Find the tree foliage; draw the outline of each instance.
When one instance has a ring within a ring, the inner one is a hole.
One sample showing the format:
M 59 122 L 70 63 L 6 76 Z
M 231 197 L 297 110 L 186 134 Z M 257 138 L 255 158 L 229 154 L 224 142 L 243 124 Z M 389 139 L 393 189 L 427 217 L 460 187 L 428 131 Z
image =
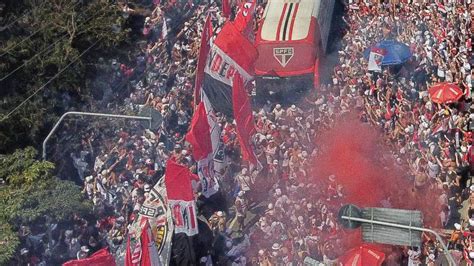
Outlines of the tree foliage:
M 31 186 L 41 180 L 46 180 L 50 178 L 51 172 L 54 168 L 54 166 L 51 162 L 45 161 L 40 161 L 36 160 L 37 152 L 34 148 L 28 147 L 23 150 L 16 150 L 12 155 L 0 157 L 0 178 L 4 179 L 9 185 L 17 187 L 24 186 Z
M 95 73 L 94 65 L 98 57 L 108 54 L 115 54 L 128 35 L 128 30 L 124 28 L 125 19 L 121 14 L 120 10 L 112 0 L 86 1 L 54 0 L 28 0 L 18 1 L 6 0 L 5 17 L 10 18 L 6 23 L 17 21 L 7 28 L 0 29 L 0 52 L 2 59 L 0 63 L 0 98 L 0 120 L 11 110 L 37 90 L 59 72 L 65 69 L 61 74 L 33 97 L 17 112 L 8 119 L 0 122 L 0 152 L 9 151 L 18 144 L 26 145 L 37 144 L 45 132 L 45 126 L 50 124 L 66 109 L 79 105 L 90 98 L 90 92 L 87 85 L 87 73 Z M 79 59 L 79 55 L 95 43 L 95 45 Z M 22 14 L 17 14 L 12 10 L 24 10 Z M 66 66 L 77 59 L 75 63 L 66 68 Z
M 12 229 L 12 228 L 8 223 L 4 223 L 4 222 L 0 220 L 0 265 L 5 265 L 14 254 L 19 244 L 19 240 L 16 234 Z
M 63 181 L 53 176 L 51 172 L 54 168 L 53 164 L 49 162 L 41 161 L 36 160 L 37 152 L 34 148 L 29 147 L 22 150 L 17 150 L 11 154 L 0 157 L 0 178 L 7 181 L 5 185 L 0 187 L 0 231 L 0 252 L 0 266 L 13 255 L 19 244 L 18 237 L 16 233 L 20 225 L 30 225 L 47 216 L 57 221 L 65 221 L 69 219 L 73 213 L 84 214 L 91 212 L 90 202 L 84 200 L 81 191 L 80 187 L 69 181 Z

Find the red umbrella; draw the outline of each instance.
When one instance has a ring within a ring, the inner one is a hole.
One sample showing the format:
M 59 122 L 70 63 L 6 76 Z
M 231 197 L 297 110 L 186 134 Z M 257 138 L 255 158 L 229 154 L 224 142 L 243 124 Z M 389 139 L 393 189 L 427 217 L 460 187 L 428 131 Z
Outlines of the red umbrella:
M 431 98 L 433 102 L 438 103 L 450 103 L 458 101 L 462 96 L 463 94 L 462 90 L 460 89 L 458 85 L 451 83 L 444 82 L 435 85 L 429 89 L 429 93 Z
M 349 251 L 338 259 L 339 263 L 338 265 L 347 266 L 380 266 L 385 259 L 385 255 L 384 253 L 373 248 L 367 245 L 363 245 L 353 249 Z

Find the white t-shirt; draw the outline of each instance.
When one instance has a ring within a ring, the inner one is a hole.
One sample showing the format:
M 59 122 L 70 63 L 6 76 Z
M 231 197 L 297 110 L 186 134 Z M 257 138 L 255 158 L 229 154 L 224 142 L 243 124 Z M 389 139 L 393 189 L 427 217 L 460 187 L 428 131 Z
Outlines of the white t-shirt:
M 410 249 L 408 252 L 409 259 L 408 262 L 408 266 L 416 266 L 421 265 L 421 261 L 420 258 L 421 252 L 419 251 L 415 251 Z

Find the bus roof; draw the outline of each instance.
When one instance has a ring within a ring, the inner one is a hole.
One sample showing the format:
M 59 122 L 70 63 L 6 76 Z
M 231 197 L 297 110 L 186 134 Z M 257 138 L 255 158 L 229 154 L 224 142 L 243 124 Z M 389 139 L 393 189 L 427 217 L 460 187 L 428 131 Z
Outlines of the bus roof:
M 316 18 L 316 14 L 319 9 L 321 0 L 269 0 L 267 4 L 262 25 L 261 24 L 260 39 L 267 41 L 276 41 L 301 40 L 307 38 L 310 29 L 311 19 Z

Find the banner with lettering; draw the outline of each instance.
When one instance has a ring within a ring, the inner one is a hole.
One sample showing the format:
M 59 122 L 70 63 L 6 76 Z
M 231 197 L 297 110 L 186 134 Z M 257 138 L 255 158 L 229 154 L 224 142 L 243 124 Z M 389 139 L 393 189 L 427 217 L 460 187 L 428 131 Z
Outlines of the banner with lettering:
M 228 22 L 224 26 L 216 38 L 210 51 L 205 69 L 205 73 L 203 85 L 203 89 L 216 112 L 220 112 L 230 117 L 233 117 L 232 104 L 232 81 L 235 73 L 239 73 L 243 80 L 244 84 L 253 79 L 254 63 L 257 57 L 257 51 L 253 45 L 232 23 Z
M 159 181 L 152 189 L 142 205 L 136 220 L 130 227 L 129 230 L 131 258 L 134 263 L 140 263 L 142 258 L 141 253 L 142 248 L 141 241 L 142 231 L 146 230 L 150 231 L 149 236 L 153 241 L 152 246 L 154 246 L 152 250 L 154 251 L 156 246 L 157 259 L 153 255 L 154 265 L 168 265 L 169 263 L 171 252 L 171 241 L 174 228 L 171 212 L 168 206 L 167 193 L 163 181 Z
M 191 183 L 191 179 L 193 179 L 193 175 L 187 167 L 178 163 L 172 158 L 167 161 L 165 176 L 165 182 L 167 189 L 168 203 L 171 210 L 174 223 L 174 233 L 184 233 L 189 236 L 198 235 L 197 216 L 196 205 L 194 199 L 194 195 Z

